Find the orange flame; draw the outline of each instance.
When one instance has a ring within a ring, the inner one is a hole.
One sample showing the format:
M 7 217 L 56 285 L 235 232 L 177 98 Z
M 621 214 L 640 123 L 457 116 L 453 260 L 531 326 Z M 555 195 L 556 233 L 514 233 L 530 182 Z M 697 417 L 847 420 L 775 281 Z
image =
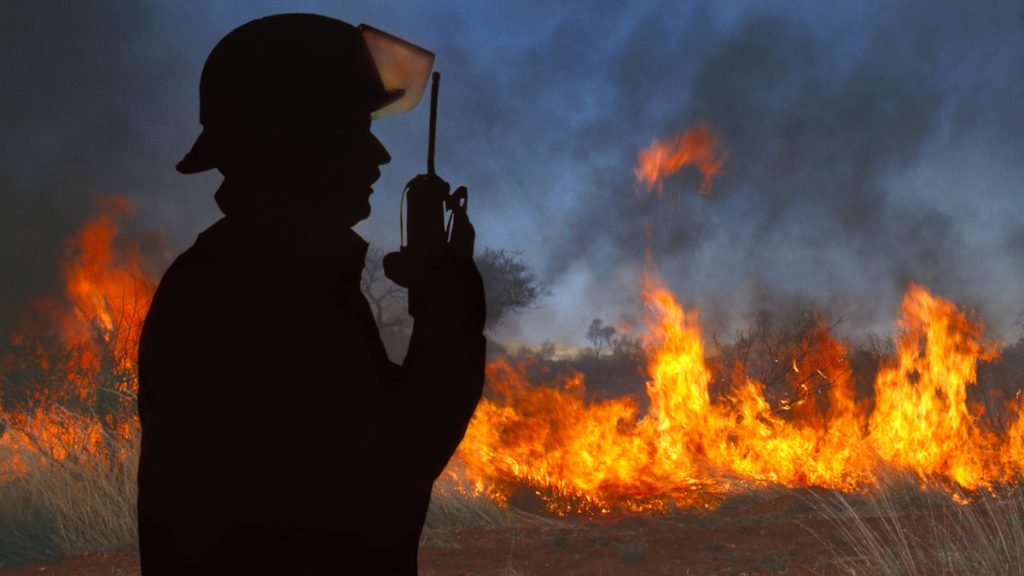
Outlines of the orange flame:
M 712 181 L 724 166 L 725 156 L 720 147 L 717 135 L 706 125 L 701 124 L 689 130 L 676 135 L 669 140 L 654 140 L 651 145 L 639 153 L 634 173 L 637 181 L 645 184 L 647 191 L 656 190 L 660 197 L 664 186 L 663 180 L 690 165 L 697 167 L 703 177 L 703 182 L 699 192 L 704 195 L 710 194 Z
M 979 426 L 980 407 L 972 414 L 967 402 L 967 386 L 975 383 L 977 360 L 997 358 L 995 346 L 981 342 L 981 326 L 967 319 L 952 303 L 936 298 L 922 287 L 912 284 L 903 302 L 903 319 L 900 324 L 901 332 L 897 339 L 898 350 L 895 361 L 880 371 L 876 383 L 875 407 L 871 420 L 871 436 L 882 458 L 924 476 L 939 476 L 948 478 L 968 489 L 988 486 L 994 481 L 1003 480 L 1007 474 L 995 456 L 1002 450 L 1000 438 Z
M 490 393 L 481 403 L 448 472 L 466 490 L 508 503 L 529 490 L 556 513 L 665 510 L 675 507 L 714 507 L 728 494 L 767 484 L 825 487 L 851 491 L 878 485 L 881 471 L 899 469 L 946 488 L 959 499 L 959 490 L 981 490 L 1020 480 L 1024 458 L 1024 402 L 1011 407 L 1012 417 L 1004 433 L 983 422 L 981 409 L 969 403 L 967 390 L 976 380 L 978 362 L 996 359 L 996 346 L 983 340 L 981 325 L 951 303 L 911 284 L 904 299 L 895 356 L 881 367 L 874 382 L 873 403 L 858 400 L 845 346 L 820 324 L 803 335 L 797 355 L 776 360 L 784 367 L 780 389 L 752 379 L 742 364 L 725 369 L 708 361 L 697 311 L 684 309 L 652 272 L 643 280 L 643 296 L 649 312 L 644 348 L 647 360 L 644 404 L 632 396 L 593 400 L 580 373 L 559 377 L 530 378 L 542 365 L 498 359 L 486 367 Z M 138 440 L 135 416 L 135 342 L 156 284 L 140 248 L 119 246 L 117 222 L 130 208 L 123 200 L 109 200 L 106 212 L 87 224 L 72 241 L 64 271 L 68 304 L 57 311 L 61 339 L 55 344 L 23 333 L 15 342 L 21 354 L 3 365 L 23 368 L 20 379 L 0 372 L 0 391 L 25 385 L 35 393 L 20 405 L 0 406 L 0 420 L 6 428 L 0 438 L 0 482 L 46 461 L 66 461 L 89 456 L 125 458 L 121 448 Z
M 488 375 L 497 395 L 481 402 L 452 469 L 467 478 L 473 490 L 507 502 L 519 484 L 531 487 L 555 513 L 661 509 L 671 506 L 715 506 L 724 494 L 768 483 L 856 490 L 877 484 L 882 469 L 905 470 L 949 488 L 974 490 L 1021 477 L 1020 419 L 1005 438 L 982 428 L 967 405 L 966 386 L 974 381 L 977 361 L 994 358 L 994 346 L 982 342 L 980 326 L 951 304 L 912 284 L 904 301 L 897 358 L 877 374 L 874 412 L 857 402 L 844 347 L 823 326 L 813 330 L 801 345 L 807 353 L 793 359 L 788 381 L 790 401 L 771 402 L 762 383 L 735 375 L 727 393 L 716 398 L 710 391 L 712 372 L 707 365 L 696 312 L 687 312 L 656 280 L 645 279 L 644 297 L 652 313 L 648 345 L 650 356 L 646 392 L 650 406 L 642 416 L 631 397 L 587 402 L 583 378 L 577 374 L 558 382 L 532 386 L 526 379 L 527 366 L 512 367 L 505 359 L 490 364 Z M 806 394 L 811 379 L 819 379 L 824 394 Z
M 137 355 L 137 343 L 142 324 L 156 286 L 156 279 L 148 273 L 148 267 L 139 247 L 135 245 L 121 247 L 114 244 L 118 234 L 117 220 L 130 213 L 133 207 L 126 199 L 114 197 L 103 198 L 106 211 L 85 225 L 69 244 L 70 259 L 63 267 L 66 295 L 75 313 L 66 315 L 64 330 L 66 335 L 90 341 L 94 331 L 99 331 L 110 350 L 122 367 L 131 367 Z
M 0 374 L 0 391 L 21 394 L 13 405 L 0 405 L 0 450 L 7 458 L 0 470 L 0 479 L 26 472 L 40 463 L 125 456 L 121 449 L 136 436 L 134 398 L 137 391 L 135 364 L 138 336 L 157 283 L 139 247 L 118 242 L 118 219 L 132 211 L 129 201 L 109 196 L 101 201 L 105 211 L 85 225 L 68 243 L 67 260 L 62 266 L 67 302 L 55 305 L 47 303 L 46 317 L 60 333 L 53 339 L 33 329 L 12 337 L 13 352 L 4 360 L 5 372 Z

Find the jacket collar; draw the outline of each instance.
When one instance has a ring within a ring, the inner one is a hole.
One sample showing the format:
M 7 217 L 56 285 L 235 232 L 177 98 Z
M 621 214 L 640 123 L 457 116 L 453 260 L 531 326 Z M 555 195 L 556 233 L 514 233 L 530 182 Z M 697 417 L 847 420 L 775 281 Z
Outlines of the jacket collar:
M 358 289 L 369 244 L 351 228 L 326 229 L 322 226 L 315 226 L 301 216 L 287 210 L 270 210 L 270 203 L 258 197 L 253 197 L 231 210 L 200 237 L 218 238 L 239 240 L 245 244 L 244 251 L 258 250 L 265 254 L 281 251 L 288 258 L 324 277 L 330 283 L 338 283 L 338 288 L 354 287 Z M 226 178 L 217 193 L 218 205 L 224 210 L 224 198 L 242 199 L 242 192 Z

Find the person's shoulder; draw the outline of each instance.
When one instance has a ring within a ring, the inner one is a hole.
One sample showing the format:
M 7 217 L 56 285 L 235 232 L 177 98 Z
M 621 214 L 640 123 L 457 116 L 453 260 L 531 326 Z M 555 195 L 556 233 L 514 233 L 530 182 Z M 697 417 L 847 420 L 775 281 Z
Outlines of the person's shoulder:
M 177 256 L 172 262 L 165 273 L 165 277 L 169 275 L 173 276 L 178 275 L 191 268 L 203 264 L 215 251 L 216 238 L 217 234 L 214 232 L 220 225 L 220 220 L 202 232 L 199 233 L 192 245 Z
M 176 257 L 163 275 L 157 292 L 158 296 L 162 295 L 166 298 L 172 294 L 188 293 L 202 287 L 209 288 L 217 276 L 224 273 L 224 262 L 230 238 L 222 219 L 200 233 L 193 245 Z

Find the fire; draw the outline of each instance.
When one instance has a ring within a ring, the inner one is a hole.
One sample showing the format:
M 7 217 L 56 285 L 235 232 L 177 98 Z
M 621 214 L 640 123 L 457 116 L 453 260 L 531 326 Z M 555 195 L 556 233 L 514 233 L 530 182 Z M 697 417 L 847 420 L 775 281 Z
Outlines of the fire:
M 809 486 L 855 491 L 877 486 L 890 469 L 916 475 L 922 482 L 945 487 L 954 498 L 1020 480 L 1024 458 L 1024 402 L 1011 405 L 1005 431 L 987 422 L 981 409 L 969 401 L 968 388 L 976 383 L 978 363 L 997 359 L 996 346 L 984 339 L 981 325 L 956 306 L 913 284 L 904 298 L 894 354 L 879 369 L 870 395 L 859 399 L 846 348 L 819 319 L 809 326 L 787 356 L 773 359 L 781 369 L 775 381 L 759 382 L 741 360 L 729 366 L 706 351 L 698 311 L 685 309 L 650 268 L 641 284 L 648 315 L 643 345 L 646 379 L 633 395 L 597 399 L 579 372 L 551 374 L 541 360 L 496 359 L 487 366 L 487 392 L 447 473 L 461 489 L 505 504 L 538 497 L 552 512 L 597 514 L 615 511 L 662 511 L 682 507 L 713 508 L 730 494 L 768 485 Z M 119 241 L 118 221 L 131 209 L 123 200 L 108 200 L 105 212 L 86 225 L 70 242 L 64 272 L 67 302 L 46 309 L 56 336 L 25 332 L 13 339 L 0 376 L 0 464 L 0 482 L 48 462 L 127 458 L 138 438 L 134 409 L 136 341 L 156 284 L 142 250 Z
M 663 192 L 663 180 L 688 166 L 694 166 L 702 173 L 703 181 L 700 192 L 705 195 L 710 194 L 711 185 L 714 178 L 723 167 L 725 158 L 716 135 L 707 125 L 701 124 L 687 131 L 678 134 L 667 140 L 654 140 L 651 145 L 639 153 L 635 173 L 636 180 L 646 185 L 647 191 L 656 190 L 659 195 Z
M 484 399 L 458 452 L 460 468 L 479 490 L 496 490 L 499 501 L 512 495 L 501 489 L 524 483 L 533 486 L 556 512 L 565 512 L 565 502 L 576 504 L 569 510 L 592 512 L 620 507 L 631 510 L 714 505 L 726 493 L 772 481 L 792 486 L 814 484 L 849 489 L 859 484 L 849 465 L 857 457 L 863 457 L 867 447 L 858 449 L 863 417 L 856 412 L 851 383 L 844 378 L 843 348 L 826 335 L 814 346 L 821 357 L 803 358 L 806 372 L 831 373 L 835 381 L 830 395 L 829 426 L 813 427 L 813 418 L 826 410 L 809 400 L 800 403 L 800 419 L 788 422 L 774 411 L 757 382 L 744 380 L 726 397 L 713 399 L 710 390 L 712 372 L 707 363 L 697 313 L 686 311 L 656 279 L 647 278 L 644 296 L 652 315 L 648 340 L 651 352 L 646 389 L 650 407 L 642 417 L 634 400 L 630 397 L 587 403 L 583 379 L 578 374 L 555 385 L 533 386 L 526 381 L 524 370 L 501 360 L 491 364 L 488 377 L 498 397 Z M 821 450 L 830 443 L 836 450 Z
M 87 224 L 69 243 L 70 260 L 63 267 L 66 295 L 75 313 L 66 315 L 65 335 L 88 340 L 90 331 L 98 331 L 121 367 L 132 368 L 137 354 L 138 336 L 156 286 L 156 280 L 148 271 L 148 267 L 138 246 L 117 247 L 115 243 L 118 233 L 117 221 L 132 211 L 131 203 L 121 198 L 109 197 L 103 199 L 106 210 Z
M 67 258 L 62 268 L 66 302 L 41 301 L 40 310 L 45 325 L 28 328 L 13 337 L 0 374 L 0 449 L 6 456 L 0 469 L 0 479 L 29 470 L 40 463 L 74 461 L 91 458 L 107 459 L 124 455 L 124 446 L 137 436 L 133 404 L 137 388 L 135 365 L 138 336 L 157 283 L 139 247 L 118 242 L 118 221 L 131 211 L 131 205 L 124 199 L 109 197 L 102 200 L 104 211 L 85 225 L 67 244 Z
M 978 362 L 997 359 L 996 346 L 983 340 L 981 327 L 956 306 L 913 284 L 904 298 L 895 355 L 876 373 L 872 398 L 858 399 L 846 348 L 819 320 L 804 336 L 792 358 L 772 359 L 789 368 L 778 391 L 750 377 L 742 362 L 714 373 L 705 352 L 697 311 L 687 311 L 650 271 L 643 280 L 643 294 L 651 316 L 644 350 L 648 356 L 645 412 L 632 396 L 589 402 L 583 377 L 578 373 L 552 382 L 530 383 L 530 365 L 514 366 L 500 359 L 488 367 L 493 396 L 484 399 L 457 454 L 456 472 L 476 491 L 505 502 L 523 486 L 529 486 L 554 512 L 664 509 L 671 506 L 715 506 L 725 494 L 767 484 L 817 486 L 853 492 L 878 484 L 884 471 L 904 471 L 947 488 L 953 497 L 963 499 L 960 490 L 992 489 L 997 484 L 1020 480 L 1024 457 L 1024 402 L 1014 408 L 1014 419 L 1005 435 L 981 424 L 982 409 L 968 403 L 967 387 L 975 383 Z M 694 164 L 705 178 L 700 192 L 706 194 L 725 161 L 716 135 L 703 124 L 665 141 L 656 140 L 639 154 L 635 176 L 651 190 L 663 191 L 663 178 Z M 712 386 L 718 379 L 726 382 L 724 391 Z
M 589 402 L 581 375 L 534 386 L 526 377 L 529 367 L 498 360 L 490 365 L 488 375 L 495 396 L 484 399 L 458 452 L 456 467 L 476 492 L 489 494 L 503 502 L 514 496 L 518 486 L 527 485 L 556 513 L 714 506 L 728 493 L 764 485 L 817 486 L 853 492 L 877 484 L 884 470 L 903 470 L 948 487 L 953 495 L 1020 478 L 1020 419 L 1005 437 L 980 426 L 977 409 L 967 405 L 966 387 L 974 382 L 978 361 L 995 359 L 995 347 L 982 341 L 981 328 L 954 305 L 913 284 L 903 302 L 897 357 L 879 371 L 875 384 L 875 409 L 857 401 L 845 347 L 823 326 L 815 328 L 800 346 L 807 352 L 791 360 L 787 399 L 772 401 L 762 383 L 744 377 L 741 365 L 735 370 L 727 392 L 716 396 L 711 391 L 713 372 L 706 359 L 696 311 L 686 311 L 658 281 L 647 278 L 643 294 L 651 314 L 647 345 L 649 353 L 646 412 L 642 415 L 631 397 Z
M 925 477 L 934 476 L 948 478 L 968 489 L 988 486 L 994 481 L 1003 480 L 1006 474 L 996 456 L 1002 450 L 1001 441 L 993 432 L 983 429 L 979 424 L 981 408 L 968 406 L 966 386 L 975 384 L 978 359 L 992 360 L 998 357 L 995 346 L 981 342 L 981 326 L 970 321 L 950 303 L 937 298 L 920 286 L 912 284 L 903 302 L 903 317 L 897 342 L 897 358 L 878 374 L 875 391 L 875 407 L 871 420 L 871 437 L 882 458 Z

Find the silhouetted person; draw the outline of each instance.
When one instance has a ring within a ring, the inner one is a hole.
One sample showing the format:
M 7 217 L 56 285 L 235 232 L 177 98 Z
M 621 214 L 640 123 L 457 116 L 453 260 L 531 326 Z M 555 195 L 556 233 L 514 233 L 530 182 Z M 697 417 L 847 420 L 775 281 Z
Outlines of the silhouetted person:
M 202 134 L 177 169 L 186 174 L 216 168 L 226 177 L 215 198 L 225 217 L 200 234 L 194 245 L 175 260 L 162 279 L 145 322 L 139 352 L 139 411 L 143 430 L 138 503 L 142 574 L 415 574 L 418 542 L 433 483 L 460 441 L 483 388 L 483 287 L 472 258 L 449 254 L 425 281 L 408 353 L 401 367 L 389 361 L 359 282 L 367 245 L 350 227 L 369 216 L 371 186 L 391 157 L 370 131 L 371 113 L 402 95 L 386 89 L 359 30 L 338 20 L 312 15 L 279 15 L 250 22 L 226 36 L 209 55 L 200 84 Z M 470 223 L 462 215 L 457 225 L 471 235 Z

